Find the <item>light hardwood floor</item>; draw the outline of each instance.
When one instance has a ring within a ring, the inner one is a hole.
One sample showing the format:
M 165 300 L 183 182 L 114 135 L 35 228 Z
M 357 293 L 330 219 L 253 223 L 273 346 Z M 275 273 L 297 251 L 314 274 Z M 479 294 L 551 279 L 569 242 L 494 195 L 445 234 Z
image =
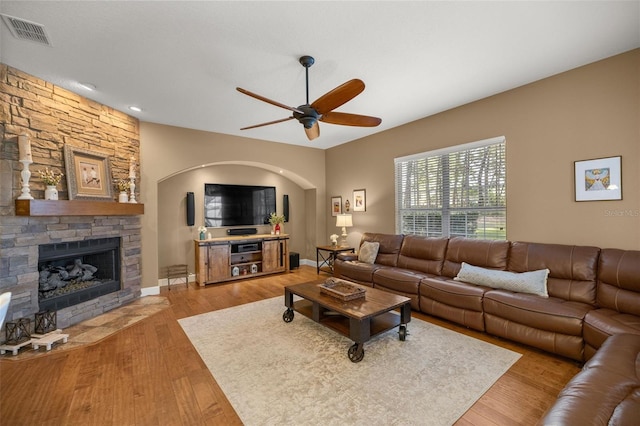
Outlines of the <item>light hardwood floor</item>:
M 234 425 L 242 423 L 177 322 L 180 318 L 283 295 L 283 286 L 317 279 L 315 267 L 304 266 L 290 273 L 205 287 L 172 286 L 172 291 L 162 290 L 162 295 L 169 298 L 171 306 L 94 344 L 20 361 L 0 359 L 0 425 Z M 569 379 L 579 371 L 580 365 L 569 360 L 463 328 L 419 313 L 413 316 L 524 354 L 519 361 L 495 383 L 456 424 L 461 425 L 532 425 L 540 418 Z

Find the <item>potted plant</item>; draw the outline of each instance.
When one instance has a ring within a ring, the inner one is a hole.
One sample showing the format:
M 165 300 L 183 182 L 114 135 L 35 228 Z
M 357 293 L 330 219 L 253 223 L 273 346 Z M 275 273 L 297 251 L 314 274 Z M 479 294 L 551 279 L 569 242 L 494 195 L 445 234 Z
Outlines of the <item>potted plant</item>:
M 204 225 L 202 225 L 198 227 L 199 236 L 200 240 L 204 240 L 206 235 L 207 229 Z
M 118 201 L 121 202 L 125 203 L 129 202 L 127 192 L 130 188 L 130 181 L 126 179 L 120 179 L 115 182 L 115 185 L 119 192 L 119 196 Z
M 57 174 L 51 170 L 47 167 L 44 169 L 39 171 L 40 176 L 45 184 L 46 185 L 45 194 L 45 200 L 58 200 L 58 192 L 56 187 L 59 183 L 64 174 L 61 173 Z
M 269 219 L 269 223 L 273 226 L 273 232 L 271 232 L 277 235 L 279 235 L 282 231 L 283 233 L 282 226 L 283 222 L 284 224 L 285 219 L 284 215 L 278 215 L 274 212 L 272 212 Z

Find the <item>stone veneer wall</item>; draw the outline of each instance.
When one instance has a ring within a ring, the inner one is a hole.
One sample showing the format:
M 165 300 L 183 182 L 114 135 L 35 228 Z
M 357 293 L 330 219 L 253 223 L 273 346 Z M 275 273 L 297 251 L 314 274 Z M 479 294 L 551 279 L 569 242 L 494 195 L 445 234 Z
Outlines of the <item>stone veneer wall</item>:
M 32 196 L 37 199 L 44 199 L 44 185 L 37 172 L 45 167 L 65 174 L 63 148 L 65 144 L 93 151 L 108 156 L 114 179 L 127 178 L 130 156 L 139 159 L 139 123 L 137 119 L 8 66 L 0 63 L 0 292 L 11 291 L 12 297 L 7 320 L 33 316 L 38 310 L 38 245 L 43 244 L 116 236 L 121 236 L 122 290 L 75 306 L 58 311 L 58 327 L 66 327 L 126 303 L 140 296 L 141 280 L 141 221 L 139 216 L 91 216 L 27 217 L 15 215 L 14 201 L 21 193 L 21 165 L 18 161 L 18 135 L 27 134 L 31 140 L 33 163 L 30 167 L 32 174 L 30 186 Z M 68 199 L 66 176 L 58 186 L 60 200 Z M 2 332 L 0 342 L 5 339 Z

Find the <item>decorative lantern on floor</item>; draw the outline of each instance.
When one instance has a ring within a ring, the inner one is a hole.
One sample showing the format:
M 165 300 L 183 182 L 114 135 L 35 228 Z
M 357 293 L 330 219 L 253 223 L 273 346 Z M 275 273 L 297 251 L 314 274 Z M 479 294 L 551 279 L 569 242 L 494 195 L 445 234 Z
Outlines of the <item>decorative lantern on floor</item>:
M 56 311 L 43 311 L 35 314 L 35 321 L 34 334 L 46 334 L 57 329 L 57 318 Z
M 28 318 L 20 318 L 14 321 L 6 322 L 5 330 L 6 334 L 6 345 L 16 345 L 21 343 L 31 338 L 30 329 L 30 324 L 31 320 Z

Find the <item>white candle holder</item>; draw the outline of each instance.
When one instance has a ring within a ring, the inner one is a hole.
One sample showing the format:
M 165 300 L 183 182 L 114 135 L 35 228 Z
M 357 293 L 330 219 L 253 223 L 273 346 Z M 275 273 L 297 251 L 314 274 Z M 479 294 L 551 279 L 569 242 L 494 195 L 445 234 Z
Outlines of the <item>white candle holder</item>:
M 136 199 L 135 198 L 135 186 L 136 188 L 135 181 L 135 177 L 130 176 L 130 190 L 129 203 L 137 203 Z
M 29 184 L 31 173 L 29 167 L 32 161 L 28 160 L 19 160 L 23 164 L 23 168 L 21 172 L 22 186 L 22 192 L 18 199 L 27 199 L 31 200 L 35 198 L 30 194 Z

